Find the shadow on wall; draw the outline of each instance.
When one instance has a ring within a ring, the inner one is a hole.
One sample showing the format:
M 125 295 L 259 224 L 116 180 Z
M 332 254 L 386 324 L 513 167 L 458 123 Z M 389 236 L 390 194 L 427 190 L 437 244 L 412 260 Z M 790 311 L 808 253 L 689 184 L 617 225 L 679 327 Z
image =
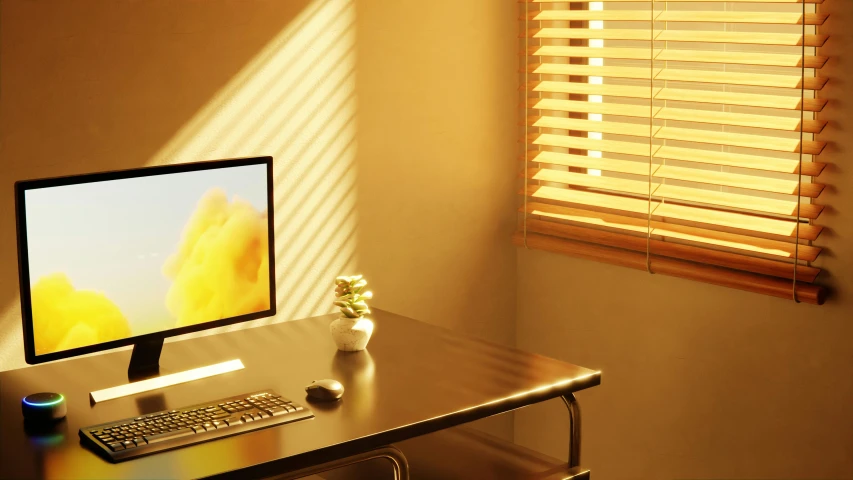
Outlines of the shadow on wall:
M 24 82 L 49 68 L 28 61 L 10 39 L 6 22 L 57 12 L 4 11 L 1 66 L 18 65 L 36 70 L 3 77 L 2 121 L 4 158 L 20 158 L 6 174 L 7 197 L 12 200 L 11 185 L 17 179 L 245 156 L 272 155 L 274 159 L 277 302 L 277 318 L 257 320 L 254 325 L 330 312 L 331 277 L 355 267 L 356 177 L 355 20 L 354 0 L 320 0 L 301 2 L 255 2 L 248 4 L 217 4 L 218 8 L 170 7 L 168 3 L 118 4 L 105 0 L 86 3 L 94 22 L 133 17 L 134 25 L 91 34 L 95 39 L 75 41 L 76 32 L 55 33 L 34 48 L 45 49 L 61 63 L 67 55 L 83 56 L 85 65 L 59 65 L 68 81 L 60 88 L 65 97 L 53 100 L 72 104 L 57 117 L 50 109 L 39 110 L 43 96 L 53 95 L 54 81 Z M 4 266 L 0 283 L 0 370 L 24 366 L 15 262 L 14 215 L 10 200 L 0 211 L 3 231 L 0 249 Z M 113 72 L 112 59 L 121 56 L 119 63 L 133 67 L 132 89 L 122 82 L 122 73 L 101 82 L 92 72 Z M 13 126 L 11 111 L 30 110 L 44 117 Z M 52 132 L 49 144 L 24 154 L 41 129 Z M 161 37 L 154 41 L 127 40 L 146 32 Z M 76 25 L 81 36 L 88 36 L 93 25 Z M 162 47 L 162 60 L 153 55 Z M 72 18 L 84 18 L 79 11 Z

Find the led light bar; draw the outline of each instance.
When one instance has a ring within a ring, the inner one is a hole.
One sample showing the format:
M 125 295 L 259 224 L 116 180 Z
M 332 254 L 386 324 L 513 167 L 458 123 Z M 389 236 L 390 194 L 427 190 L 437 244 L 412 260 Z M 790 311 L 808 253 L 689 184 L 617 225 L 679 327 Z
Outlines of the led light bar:
M 136 394 L 221 374 L 243 369 L 245 365 L 238 359 L 166 375 L 90 392 L 90 400 L 92 404 Z

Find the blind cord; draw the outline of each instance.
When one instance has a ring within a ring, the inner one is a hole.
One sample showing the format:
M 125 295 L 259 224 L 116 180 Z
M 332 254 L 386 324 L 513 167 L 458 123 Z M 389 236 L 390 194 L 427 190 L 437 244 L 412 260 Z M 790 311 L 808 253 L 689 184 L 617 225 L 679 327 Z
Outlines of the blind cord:
M 527 242 L 527 238 L 528 198 L 528 181 L 526 173 L 529 163 L 529 149 L 527 145 L 528 129 L 528 125 L 527 118 L 529 101 L 528 84 L 528 74 L 529 66 L 528 62 L 529 48 L 529 2 L 525 1 L 525 6 L 524 27 L 525 33 L 523 62 L 524 64 L 524 103 L 523 124 L 524 140 L 522 143 L 524 149 L 523 184 L 523 244 L 526 249 L 529 248 Z
M 653 121 L 654 79 L 654 19 L 655 7 L 654 9 L 655 0 L 652 0 L 651 4 L 650 29 L 650 73 L 649 77 L 650 83 L 649 112 L 649 158 L 648 181 L 648 198 L 647 221 L 646 256 L 646 268 L 648 273 L 654 274 L 651 268 L 651 253 L 650 253 L 652 205 L 652 173 L 653 151 L 653 140 L 652 136 L 653 126 Z
M 797 273 L 799 261 L 798 255 L 800 236 L 800 219 L 801 197 L 804 130 L 805 75 L 806 17 L 806 4 L 803 0 L 801 23 L 802 24 L 801 73 L 801 93 L 800 116 L 800 129 L 799 158 L 798 170 L 796 215 L 794 261 L 792 279 L 792 294 L 793 300 L 797 303 L 801 303 L 797 296 Z

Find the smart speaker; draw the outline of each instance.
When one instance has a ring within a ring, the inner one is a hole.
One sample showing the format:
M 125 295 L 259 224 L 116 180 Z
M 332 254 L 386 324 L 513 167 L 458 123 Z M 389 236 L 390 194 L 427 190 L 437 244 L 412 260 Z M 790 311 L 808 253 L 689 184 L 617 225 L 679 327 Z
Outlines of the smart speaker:
M 29 395 L 22 399 L 22 409 L 23 415 L 26 421 L 40 423 L 44 423 L 56 421 L 65 417 L 67 412 L 67 408 L 64 396 L 58 393 L 46 392 L 42 392 Z

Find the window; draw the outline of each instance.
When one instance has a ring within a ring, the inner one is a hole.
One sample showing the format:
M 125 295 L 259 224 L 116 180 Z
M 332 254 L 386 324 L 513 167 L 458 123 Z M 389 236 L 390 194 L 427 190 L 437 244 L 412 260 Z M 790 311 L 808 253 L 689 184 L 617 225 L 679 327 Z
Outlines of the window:
M 822 211 L 819 155 L 826 145 L 815 137 L 826 125 L 817 116 L 826 103 L 818 94 L 827 82 L 818 71 L 828 60 L 817 51 L 828 39 L 817 30 L 827 20 L 816 5 L 824 0 L 680 1 L 625 0 L 560 2 L 545 0 L 520 1 L 522 57 L 520 77 L 523 104 L 522 199 L 516 244 L 817 304 L 824 302 L 825 288 L 813 283 L 821 270 L 811 264 L 822 250 L 814 244 L 823 229 L 817 222 Z

